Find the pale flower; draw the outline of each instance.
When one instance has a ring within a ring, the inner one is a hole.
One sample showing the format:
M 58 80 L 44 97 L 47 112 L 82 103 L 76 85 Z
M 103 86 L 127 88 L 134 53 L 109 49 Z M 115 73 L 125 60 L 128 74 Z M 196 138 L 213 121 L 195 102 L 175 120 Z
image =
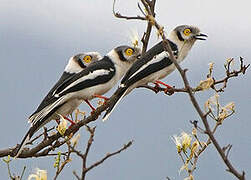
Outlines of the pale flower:
M 230 114 L 232 112 L 236 112 L 235 111 L 234 107 L 235 109 L 235 104 L 232 102 L 229 103 L 224 107 L 221 108 L 221 111 L 219 115 L 219 121 L 222 123 L 223 120 L 227 118 Z M 229 112 L 230 110 L 231 112 Z
M 207 65 L 209 65 L 209 70 L 213 70 L 214 62 L 211 62 Z
M 219 122 L 222 123 L 224 119 L 226 119 L 228 115 L 228 112 L 226 108 L 224 107 L 223 107 L 219 115 Z
M 176 146 L 178 154 L 179 153 L 180 153 L 182 149 L 182 144 L 181 146 L 182 141 L 181 137 L 174 135 L 172 139 L 174 142 Z
M 182 132 L 180 136 L 178 136 L 174 135 L 173 138 L 172 138 L 176 146 L 178 153 L 180 153 L 183 149 L 183 152 L 186 152 L 187 148 L 189 148 L 190 147 L 192 138 L 191 135 L 188 134 L 184 132 Z
M 63 136 L 67 128 L 67 121 L 65 119 L 62 115 L 58 114 L 60 117 L 60 122 L 57 128 L 57 131 Z
M 215 105 L 219 105 L 219 94 L 217 93 L 212 97 L 211 96 L 210 101 Z
M 192 158 L 197 151 L 199 144 L 199 142 L 197 140 L 193 142 L 191 146 L 191 150 L 190 159 Z
M 228 69 L 229 64 L 232 68 L 233 67 L 235 63 L 234 58 L 227 58 L 226 61 L 225 65 L 224 63 L 225 67 L 227 67 Z
M 212 75 L 214 63 L 212 62 L 211 62 L 207 65 L 209 65 L 209 75 L 211 78 Z
M 229 62 L 231 66 L 234 66 L 234 58 L 227 58 L 226 63 L 228 64 Z
M 46 170 L 42 170 L 38 168 L 36 168 L 36 173 L 34 174 L 29 175 L 28 180 L 47 180 L 47 171 Z
M 130 37 L 132 45 L 135 47 L 137 47 L 139 42 L 139 37 L 137 29 L 131 29 Z
M 233 58 L 227 58 L 226 61 L 228 63 L 233 61 Z
M 205 90 L 209 89 L 211 86 L 211 84 L 212 86 L 214 82 L 213 78 L 209 77 L 211 78 L 207 78 L 206 80 L 202 81 L 200 81 L 200 83 L 196 88 L 196 89 Z
M 71 139 L 71 145 L 72 143 L 74 148 L 77 144 L 80 138 L 80 134 L 78 134 Z
M 184 180 L 194 180 L 194 178 L 191 173 L 188 177 L 184 178 Z
M 184 152 L 186 152 L 187 148 L 189 148 L 190 147 L 192 138 L 191 135 L 188 134 L 184 132 L 181 133 L 182 143 L 182 147 Z
M 205 102 L 204 106 L 205 110 L 209 109 L 207 110 L 212 110 L 213 112 L 214 108 L 211 106 L 219 106 L 220 108 L 219 99 L 219 95 L 216 93 L 215 95 L 211 97 Z
M 228 103 L 225 107 L 226 109 L 234 112 L 235 110 L 235 106 L 234 102 L 232 102 Z

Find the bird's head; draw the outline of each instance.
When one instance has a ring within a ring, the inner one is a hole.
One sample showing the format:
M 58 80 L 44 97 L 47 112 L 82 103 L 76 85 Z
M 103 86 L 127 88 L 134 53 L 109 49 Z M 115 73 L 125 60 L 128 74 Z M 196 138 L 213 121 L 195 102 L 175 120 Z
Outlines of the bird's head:
M 200 30 L 198 27 L 189 25 L 179 25 L 181 26 L 177 26 L 174 30 L 173 29 L 170 33 L 168 38 L 177 45 L 179 53 L 178 52 L 178 59 L 182 61 L 185 58 L 192 47 L 196 40 L 206 40 L 207 35 L 200 32 Z
M 81 53 L 74 56 L 73 58 L 79 65 L 80 66 L 83 68 L 85 68 L 90 64 L 95 62 L 101 59 L 103 57 L 97 52 L 88 52 L 86 53 Z
M 181 26 L 177 26 L 171 33 L 173 33 L 170 35 L 175 36 L 176 36 L 176 38 L 180 41 L 186 41 L 190 42 L 188 41 L 195 42 L 197 40 L 206 40 L 207 35 L 204 34 L 200 32 L 200 29 L 198 27 L 189 25 L 179 25 Z
M 102 57 L 98 52 L 87 52 L 85 53 L 81 53 L 74 56 L 70 58 L 68 63 L 66 67 L 65 68 L 65 72 L 72 73 L 77 73 L 81 71 L 91 64 L 103 58 Z
M 125 46 L 120 46 L 116 47 L 113 51 L 111 51 L 108 55 L 115 57 L 113 56 L 117 57 L 115 59 L 119 62 L 114 62 L 116 63 L 131 64 L 133 63 L 140 57 L 141 53 L 141 49 L 137 47 L 135 47 L 124 45 Z

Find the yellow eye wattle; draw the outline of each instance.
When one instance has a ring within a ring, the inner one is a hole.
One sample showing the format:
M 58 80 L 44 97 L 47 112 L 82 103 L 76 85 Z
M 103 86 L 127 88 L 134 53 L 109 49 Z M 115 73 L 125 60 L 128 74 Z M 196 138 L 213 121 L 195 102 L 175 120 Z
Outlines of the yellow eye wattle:
M 189 29 L 185 29 L 183 32 L 185 36 L 189 36 L 191 32 L 191 30 Z
M 90 63 L 92 59 L 92 57 L 88 55 L 84 57 L 83 60 L 85 63 Z
M 131 56 L 133 53 L 134 52 L 133 49 L 129 48 L 128 49 L 127 48 L 125 52 L 127 56 Z

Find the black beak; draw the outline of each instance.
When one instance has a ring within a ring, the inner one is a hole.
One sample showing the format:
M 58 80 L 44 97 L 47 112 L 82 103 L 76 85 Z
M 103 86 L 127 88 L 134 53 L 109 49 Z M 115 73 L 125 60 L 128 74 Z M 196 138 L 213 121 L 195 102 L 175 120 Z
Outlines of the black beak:
M 195 39 L 198 40 L 205 40 L 207 39 L 202 37 L 209 37 L 205 34 L 199 33 L 201 34 L 195 35 Z

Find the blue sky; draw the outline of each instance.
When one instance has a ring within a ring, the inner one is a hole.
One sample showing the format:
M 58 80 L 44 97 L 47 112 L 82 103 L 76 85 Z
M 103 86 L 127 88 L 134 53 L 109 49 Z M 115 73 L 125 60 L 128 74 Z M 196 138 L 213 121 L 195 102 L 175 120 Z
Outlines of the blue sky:
M 112 14 L 112 1 L 87 1 L 45 0 L 41 1 L 23 0 L 0 0 L 0 15 L 1 19 L 0 28 L 0 73 L 1 91 L 0 116 L 2 124 L 0 128 L 0 148 L 11 147 L 19 143 L 29 127 L 26 119 L 36 108 L 42 99 L 60 76 L 69 58 L 76 53 L 90 51 L 98 51 L 104 55 L 117 45 L 130 44 L 129 36 L 131 29 L 137 29 L 140 36 L 145 31 L 146 23 L 142 21 L 128 21 L 114 18 Z M 128 150 L 109 160 L 99 167 L 93 170 L 87 175 L 87 179 L 144 179 L 148 180 L 157 179 L 163 179 L 167 176 L 173 180 L 185 178 L 186 173 L 179 174 L 178 171 L 182 164 L 176 152 L 175 146 L 170 137 L 183 131 L 191 132 L 192 126 L 188 121 L 199 119 L 186 94 L 177 93 L 170 97 L 163 94 L 156 94 L 144 89 L 137 89 L 120 102 L 117 108 L 105 124 L 99 120 L 91 125 L 97 125 L 95 140 L 88 160 L 89 164 L 96 161 L 107 153 L 118 149 L 133 138 L 134 144 Z M 251 54 L 250 50 L 251 42 L 250 35 L 251 25 L 250 20 L 251 14 L 249 8 L 251 4 L 248 0 L 237 1 L 217 0 L 207 1 L 163 1 L 157 1 L 156 8 L 158 22 L 164 26 L 167 33 L 176 26 L 182 24 L 192 24 L 197 26 L 209 36 L 208 41 L 197 42 L 186 60 L 181 64 L 183 68 L 189 68 L 188 77 L 192 85 L 196 86 L 200 80 L 205 79 L 209 62 L 215 62 L 216 77 L 223 77 L 225 60 L 230 57 L 237 58 L 242 55 L 246 63 L 250 63 Z M 247 180 L 250 176 L 251 165 L 247 160 L 251 158 L 250 113 L 250 74 L 249 69 L 246 75 L 230 80 L 225 93 L 221 95 L 222 105 L 234 100 L 236 107 L 236 114 L 227 120 L 219 129 L 216 135 L 221 145 L 233 144 L 233 147 L 229 157 L 238 170 L 245 170 L 247 174 Z M 196 179 L 236 179 L 225 171 L 226 168 L 215 149 L 211 146 L 199 160 L 197 169 L 194 174 Z M 27 165 L 26 177 L 37 168 L 47 169 L 49 178 L 54 177 L 53 158 L 46 158 L 16 160 L 12 162 L 12 168 L 15 173 L 21 172 L 23 166 Z M 137 1 L 131 0 L 125 2 L 121 0 L 117 2 L 116 8 L 123 14 L 134 15 L 141 14 L 137 7 Z M 73 161 L 62 173 L 59 179 L 74 179 L 72 175 L 73 169 L 80 173 L 81 162 L 73 155 Z M 163 80 L 177 87 L 183 86 L 179 73 L 175 72 Z M 201 106 L 212 95 L 212 91 L 196 94 Z M 88 135 L 82 127 L 79 149 L 83 149 Z M 5 164 L 0 162 L 0 172 L 5 180 L 8 176 Z M 151 38 L 150 47 L 159 42 L 154 29 Z M 89 110 L 86 105 L 81 105 L 81 110 Z M 111 95 L 115 88 L 106 95 Z M 47 126 L 54 126 L 54 121 Z

